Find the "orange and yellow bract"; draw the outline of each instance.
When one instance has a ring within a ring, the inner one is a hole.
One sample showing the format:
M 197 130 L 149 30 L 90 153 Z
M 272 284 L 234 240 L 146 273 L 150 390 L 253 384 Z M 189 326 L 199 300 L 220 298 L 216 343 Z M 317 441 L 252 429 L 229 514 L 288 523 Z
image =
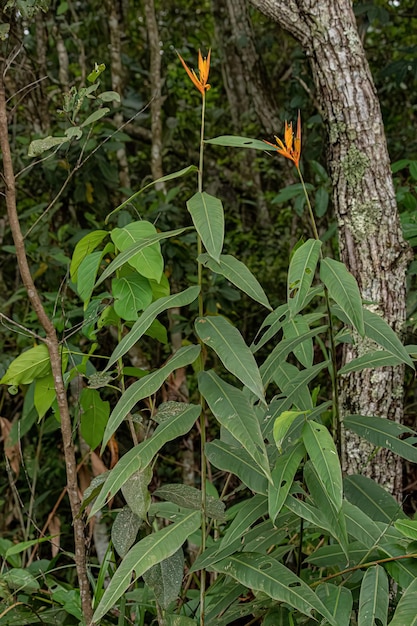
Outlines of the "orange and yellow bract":
M 278 153 L 294 162 L 297 168 L 299 168 L 299 164 L 301 152 L 301 118 L 300 113 L 298 113 L 297 130 L 295 137 L 293 132 L 292 123 L 285 122 L 284 142 L 275 135 L 276 145 L 266 141 L 264 142 L 272 146 L 278 151 Z
M 205 92 L 210 89 L 210 84 L 208 84 L 208 80 L 210 65 L 210 59 L 211 51 L 210 49 L 206 58 L 203 57 L 199 49 L 198 58 L 198 64 L 199 78 L 194 70 L 189 68 L 179 53 L 177 53 L 182 64 L 188 75 L 195 86 L 200 92 L 204 96 Z

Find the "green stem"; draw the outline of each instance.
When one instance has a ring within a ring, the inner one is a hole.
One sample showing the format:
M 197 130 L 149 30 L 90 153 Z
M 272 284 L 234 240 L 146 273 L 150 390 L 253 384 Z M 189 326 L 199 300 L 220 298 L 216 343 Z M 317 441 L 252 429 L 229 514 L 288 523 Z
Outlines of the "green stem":
M 330 370 L 331 378 L 333 403 L 332 401 L 333 415 L 333 429 L 334 437 L 340 459 L 342 454 L 342 441 L 341 420 L 338 393 L 337 364 L 336 359 L 336 348 L 334 338 L 334 329 L 330 306 L 330 301 L 327 288 L 324 285 L 324 292 L 326 307 L 329 322 L 329 335 L 331 359 L 331 366 Z M 316 240 L 320 241 L 314 215 L 307 190 L 305 184 L 300 168 L 296 166 L 300 181 L 302 185 L 306 200 L 313 232 Z M 320 258 L 323 258 L 321 250 L 320 251 Z
M 204 400 L 200 393 L 201 412 L 200 417 L 200 434 L 201 456 L 201 515 L 202 519 L 201 526 L 201 552 L 205 552 L 207 535 L 206 518 L 206 504 L 207 496 L 206 492 L 207 462 L 205 453 L 206 441 L 206 429 Z M 203 186 L 203 172 L 204 138 L 205 106 L 205 93 L 202 94 L 202 111 L 201 122 L 200 145 L 199 167 L 198 174 L 198 192 L 202 194 Z M 205 571 L 201 569 L 200 576 L 200 626 L 204 626 L 205 620 L 205 592 L 206 588 L 205 575 Z M 204 313 L 204 308 L 202 288 L 202 265 L 198 260 L 198 285 L 200 289 L 198 300 L 198 308 L 199 316 L 202 317 Z M 197 234 L 197 247 L 198 257 L 202 254 L 203 248 L 201 238 Z M 204 346 L 200 340 L 202 351 Z M 204 360 L 202 362 L 204 368 Z

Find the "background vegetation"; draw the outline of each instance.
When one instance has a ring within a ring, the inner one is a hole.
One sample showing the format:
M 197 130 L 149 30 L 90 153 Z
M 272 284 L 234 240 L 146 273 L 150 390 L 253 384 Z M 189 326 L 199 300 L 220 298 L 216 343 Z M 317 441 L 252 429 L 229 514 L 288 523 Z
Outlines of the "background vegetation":
M 223 2 L 30 2 L 16 0 L 1 7 L 1 53 L 19 217 L 32 276 L 61 344 L 80 488 L 90 516 L 86 523 L 88 564 L 97 623 L 171 624 L 206 623 L 310 624 L 314 615 L 336 624 L 409 624 L 415 617 L 415 465 L 414 433 L 401 429 L 391 434 L 393 449 L 404 456 L 403 508 L 377 485 L 347 478 L 344 503 L 338 484 L 331 494 L 325 477 L 315 492 L 313 482 L 327 457 L 315 458 L 308 425 L 293 450 L 289 441 L 264 431 L 251 475 L 217 462 L 222 446 L 242 444 L 235 430 L 231 435 L 214 409 L 216 399 L 195 374 L 202 366 L 196 356 L 202 348 L 205 373 L 212 367 L 227 391 L 238 379 L 254 391 L 224 359 L 225 355 L 193 327 L 198 314 L 220 319 L 237 328 L 248 347 L 259 339 L 258 331 L 267 313 L 262 295 L 252 299 L 221 272 L 199 272 L 195 259 L 199 236 L 207 250 L 205 235 L 190 228 L 164 239 L 164 234 L 194 225 L 186 204 L 198 189 L 195 169 L 169 180 L 168 175 L 199 164 L 201 102 L 177 56 L 196 68 L 198 50 L 211 51 L 210 86 L 205 99 L 205 137 L 235 135 L 273 141 L 273 135 L 283 136 L 284 120 L 295 120 L 301 110 L 303 129 L 302 168 L 325 258 L 338 258 L 338 242 L 326 162 L 326 137 L 307 60 L 296 42 L 259 13 L 249 11 L 257 55 L 253 68 L 236 62 L 249 34 L 237 31 Z M 16 250 L 7 216 L 0 216 L 1 391 L 2 475 L 8 478 L 0 483 L 1 624 L 85 623 L 74 561 L 73 514 L 66 494 L 67 470 L 60 428 L 60 415 L 40 328 L 14 260 Z M 285 304 L 289 291 L 288 267 L 297 248 L 310 255 L 317 247 L 303 189 L 294 166 L 272 152 L 205 144 L 203 190 L 224 203 L 224 254 L 232 255 L 246 264 L 267 294 L 272 311 Z M 417 73 L 415 2 L 354 2 L 355 14 L 380 99 L 404 234 L 412 247 L 417 243 L 415 100 Z M 276 389 L 267 391 L 266 400 L 275 417 L 288 410 L 290 422 L 332 427 L 331 386 L 322 366 L 331 339 L 320 333 L 308 357 L 296 350 L 288 357 L 287 382 L 302 368 L 317 367 L 318 377 L 288 406 L 275 407 Z M 144 301 L 132 311 L 123 301 L 122 284 L 134 273 L 120 264 L 119 284 L 103 279 L 99 290 L 93 291 L 97 277 L 129 247 L 115 233 L 143 221 L 135 242 L 161 234 L 162 258 L 158 242 L 141 253 L 152 268 L 146 280 Z M 99 492 L 108 472 L 136 446 L 152 442 L 149 462 L 127 489 Z M 266 503 L 267 485 L 278 454 L 291 456 L 292 507 Z M 144 582 L 138 573 L 142 556 L 125 561 L 130 548 L 175 526 L 178 535 L 154 563 L 146 561 Z M 270 553 L 281 568 L 273 578 L 287 576 L 279 593 L 243 573 L 242 542 L 258 555 L 252 563 L 262 573 Z M 417 306 L 416 265 L 413 261 L 408 270 L 408 316 L 402 339 L 412 357 Z M 136 342 L 121 343 L 147 307 L 180 293 Z M 113 410 L 148 373 L 161 373 L 160 384 L 139 398 L 118 421 Z M 311 304 L 306 296 L 304 312 L 311 327 L 300 332 L 316 336 L 326 314 L 326 298 Z M 406 371 L 405 426 L 414 429 L 414 377 L 411 367 Z M 121 563 L 140 580 L 131 586 L 129 576 L 116 593 L 108 583 Z M 162 404 L 171 419 L 184 410 L 180 430 L 153 438 L 164 423 Z M 246 86 L 245 72 L 269 88 L 255 100 Z M 272 331 L 255 353 L 262 364 L 275 347 Z M 261 405 L 248 393 L 236 402 L 250 405 L 262 425 Z M 29 354 L 29 363 L 12 376 L 10 366 L 20 354 Z M 211 449 L 207 466 L 199 448 L 204 430 Z M 318 518 L 319 506 L 335 507 L 332 520 Z M 334 303 L 344 307 L 324 275 L 320 277 Z M 217 419 L 207 409 L 194 428 L 202 395 Z M 200 534 L 201 493 L 209 522 Z M 276 373 L 274 383 L 288 398 L 292 393 Z M 322 428 L 318 448 L 323 451 L 332 446 Z M 197 506 L 194 491 L 175 492 L 174 484 L 199 489 Z M 263 328 L 273 327 L 285 312 L 281 309 Z M 194 564 L 205 535 L 207 554 Z M 388 605 L 388 579 L 398 586 Z M 199 612 L 207 586 L 207 618 Z M 341 342 L 334 352 L 334 364 L 341 366 Z M 397 345 L 397 363 L 411 360 Z M 290 592 L 300 584 L 306 604 Z M 364 607 L 374 591 L 378 597 L 372 610 Z M 345 320 L 336 314 L 334 334 L 340 331 Z M 197 301 L 194 287 L 201 285 L 204 301 Z M 183 583 L 184 557 L 179 549 L 187 539 Z M 226 565 L 231 553 L 241 562 Z M 399 442 L 408 434 L 406 453 Z M 168 360 L 175 352 L 178 366 Z M 339 463 L 330 469 L 338 477 Z

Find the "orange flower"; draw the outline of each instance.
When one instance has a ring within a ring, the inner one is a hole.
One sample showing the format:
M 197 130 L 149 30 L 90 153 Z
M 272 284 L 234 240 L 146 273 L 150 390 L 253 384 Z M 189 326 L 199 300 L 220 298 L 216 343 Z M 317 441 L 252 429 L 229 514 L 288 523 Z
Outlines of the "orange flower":
M 210 84 L 207 83 L 209 74 L 210 64 L 210 60 L 211 50 L 209 50 L 207 57 L 203 58 L 199 49 L 198 66 L 199 78 L 194 70 L 190 70 L 189 68 L 179 53 L 177 53 L 182 64 L 188 75 L 195 86 L 200 92 L 203 96 L 205 93 L 205 91 L 210 89 Z
M 298 114 L 297 131 L 295 138 L 293 133 L 292 123 L 285 122 L 284 144 L 281 139 L 275 136 L 276 145 L 266 141 L 264 142 L 274 147 L 278 152 L 280 154 L 294 162 L 297 168 L 299 167 L 299 163 L 301 152 L 301 122 L 300 111 Z

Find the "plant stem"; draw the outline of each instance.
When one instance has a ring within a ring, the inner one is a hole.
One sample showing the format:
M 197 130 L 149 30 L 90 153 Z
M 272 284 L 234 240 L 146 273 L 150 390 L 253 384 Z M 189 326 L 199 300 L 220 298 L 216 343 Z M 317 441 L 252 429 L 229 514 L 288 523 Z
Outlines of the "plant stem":
M 29 300 L 46 335 L 45 341 L 48 347 L 58 407 L 61 420 L 61 430 L 64 452 L 67 480 L 67 489 L 70 502 L 74 532 L 75 556 L 75 561 L 80 589 L 81 605 L 84 618 L 87 624 L 92 624 L 92 604 L 87 572 L 86 545 L 84 530 L 84 523 L 79 515 L 80 503 L 78 491 L 75 450 L 72 438 L 72 426 L 65 386 L 63 381 L 61 356 L 58 340 L 55 329 L 43 306 L 39 293 L 33 281 L 25 249 L 24 240 L 22 233 L 17 211 L 15 178 L 8 134 L 8 121 L 3 73 L 0 78 L 0 147 L 3 157 L 3 172 L 5 188 L 5 196 L 9 223 L 15 245 L 17 261 L 22 281 L 27 291 Z
M 204 552 L 206 547 L 207 532 L 206 521 L 206 504 L 207 496 L 206 492 L 207 462 L 205 453 L 206 441 L 206 431 L 205 408 L 204 399 L 200 393 L 201 412 L 200 415 L 200 438 L 201 460 L 201 542 L 200 552 Z M 198 192 L 202 194 L 203 186 L 203 171 L 204 137 L 205 105 L 205 92 L 202 96 L 201 132 L 200 133 L 200 150 L 198 176 Z M 201 569 L 200 576 L 200 626 L 204 626 L 205 620 L 205 571 Z M 198 299 L 198 309 L 199 317 L 204 316 L 204 306 L 202 288 L 202 265 L 198 260 L 198 285 L 200 288 Z M 202 253 L 203 248 L 200 236 L 197 233 L 197 246 L 198 258 Z M 205 349 L 200 339 L 201 350 Z M 202 362 L 204 368 L 204 359 Z
M 324 286 L 324 294 L 328 318 L 331 361 L 331 368 L 330 372 L 331 376 L 332 391 L 333 427 L 333 435 L 340 459 L 342 455 L 342 441 L 341 420 L 338 393 L 337 364 L 336 359 L 336 348 L 334 338 L 334 330 L 333 321 L 331 313 L 329 294 L 326 286 Z M 296 167 L 302 185 L 308 207 L 309 215 L 315 239 L 320 241 L 314 215 L 303 177 L 300 168 Z M 321 249 L 320 251 L 320 258 L 323 258 Z

